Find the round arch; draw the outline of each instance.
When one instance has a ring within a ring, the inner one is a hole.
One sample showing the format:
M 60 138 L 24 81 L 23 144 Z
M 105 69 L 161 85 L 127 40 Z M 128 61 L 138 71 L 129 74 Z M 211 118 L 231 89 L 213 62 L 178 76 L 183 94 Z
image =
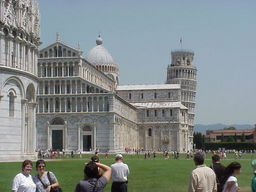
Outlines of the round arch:
M 64 125 L 65 123 L 64 119 L 63 119 L 60 117 L 56 117 L 50 121 L 50 124 L 53 125 Z
M 33 83 L 29 84 L 26 90 L 26 98 L 28 101 L 29 102 L 34 102 L 35 100 L 35 88 L 33 84 L 31 84 Z
M 25 93 L 24 86 L 24 85 L 20 79 L 16 77 L 12 76 L 13 77 L 10 77 L 7 79 L 6 80 L 3 84 L 3 85 L 0 91 L 2 91 L 8 84 L 12 84 L 17 86 L 15 87 L 18 87 L 21 94 L 21 98 L 24 98 Z M 1 95 L 1 92 L 0 93 Z

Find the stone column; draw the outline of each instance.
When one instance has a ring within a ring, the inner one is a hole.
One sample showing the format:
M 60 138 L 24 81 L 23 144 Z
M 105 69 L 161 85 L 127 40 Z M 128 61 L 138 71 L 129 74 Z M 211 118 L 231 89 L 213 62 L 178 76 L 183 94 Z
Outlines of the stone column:
M 97 96 L 96 99 L 97 112 L 99 112 L 99 107 L 100 103 L 99 102 L 99 98 Z
M 50 65 L 51 72 L 51 76 L 49 77 L 53 77 L 54 76 L 53 73 L 53 66 L 54 66 L 52 62 Z
M 105 97 L 103 95 L 102 100 L 102 110 L 104 113 L 105 109 Z
M 47 112 L 50 113 L 50 106 L 51 108 L 50 102 L 50 98 L 48 98 L 48 107 Z
M 55 89 L 55 80 L 53 80 L 53 94 L 55 95 L 56 94 Z
M 152 143 L 153 147 L 152 145 L 154 151 L 155 147 L 155 132 L 156 132 L 155 128 L 152 128 L 152 136 L 153 142 Z
M 42 94 L 45 95 L 45 81 L 42 81 Z
M 64 112 L 67 112 L 67 108 L 66 110 L 67 104 L 67 98 L 65 96 L 64 101 Z
M 67 80 L 64 80 L 64 94 L 67 94 Z
M 40 62 L 39 64 L 38 77 L 42 77 L 42 64 Z M 39 73 L 39 71 L 40 71 L 40 72 Z
M 62 112 L 62 97 L 59 97 L 59 112 Z
M 44 98 L 42 98 L 42 111 L 44 114 L 45 110 L 45 105 Z
M 72 80 L 70 80 L 70 92 L 72 95 L 73 91 L 73 87 Z
M 83 97 L 80 97 L 80 106 L 81 112 L 84 112 L 84 108 L 83 105 L 84 107 L 83 102 Z
M 50 128 L 49 121 L 47 121 L 47 149 L 50 149 L 51 147 L 51 137 Z
M 64 77 L 64 65 L 65 64 L 61 63 L 61 68 L 62 66 L 61 70 L 62 68 L 62 77 Z
M 97 136 L 95 123 L 94 122 L 93 131 L 93 143 L 94 151 L 97 147 L 96 142 L 96 138 Z
M 65 121 L 64 134 L 64 150 L 66 151 L 68 148 L 68 131 L 67 128 L 68 130 L 67 121 Z
M 81 140 L 80 142 L 81 138 L 81 129 L 79 125 L 78 126 L 78 140 L 77 138 L 78 142 L 78 150 L 81 151 L 82 151 L 81 148 Z
M 3 59 L 3 53 L 4 47 L 3 36 L 4 34 L 1 30 L 0 32 L 0 44 L 3 46 L 0 46 L 0 66 L 2 64 L 3 65 L 4 64 Z
M 53 102 L 53 112 L 55 113 L 56 110 L 55 107 L 56 98 L 54 97 L 52 98 Z
M 88 98 L 89 97 L 85 97 L 85 112 L 88 112 L 88 100 L 89 102 Z
M 70 104 L 70 112 L 74 111 L 73 110 L 72 99 L 72 97 L 69 98 Z
M 78 100 L 76 95 L 75 100 L 75 112 L 77 112 L 78 104 Z
M 68 63 L 67 64 L 67 76 L 70 76 L 69 72 L 70 72 L 69 66 L 71 65 Z
M 90 97 L 92 98 L 92 112 L 94 112 L 94 97 Z

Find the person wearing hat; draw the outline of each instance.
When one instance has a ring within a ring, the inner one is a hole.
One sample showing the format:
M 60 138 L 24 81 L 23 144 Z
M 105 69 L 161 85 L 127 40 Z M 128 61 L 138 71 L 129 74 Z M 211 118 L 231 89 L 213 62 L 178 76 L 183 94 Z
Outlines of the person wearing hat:
M 113 184 L 112 182 L 111 192 L 127 192 L 128 177 L 129 173 L 129 169 L 127 164 L 123 163 L 123 157 L 121 154 L 117 154 L 115 158 L 116 163 L 115 163 L 111 165 L 112 172 L 112 176 Z
M 253 169 L 254 176 L 253 176 L 251 185 L 252 191 L 252 192 L 256 192 L 256 159 L 254 160 L 253 160 L 251 164 Z

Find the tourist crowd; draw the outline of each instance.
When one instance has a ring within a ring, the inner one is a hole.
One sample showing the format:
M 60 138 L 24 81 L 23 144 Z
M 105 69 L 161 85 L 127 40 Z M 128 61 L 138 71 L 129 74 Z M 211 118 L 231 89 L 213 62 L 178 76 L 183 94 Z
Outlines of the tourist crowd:
M 128 177 L 129 173 L 129 169 L 127 164 L 123 163 L 123 156 L 119 153 L 115 158 L 115 163 L 111 165 L 111 167 L 100 163 L 97 155 L 92 157 L 90 162 L 86 163 L 84 169 L 84 178 L 76 186 L 74 190 L 76 192 L 102 192 L 105 187 L 112 177 L 113 183 L 112 181 L 111 192 L 127 192 Z M 54 173 L 50 171 L 46 171 L 46 162 L 43 160 L 38 160 L 36 163 L 36 167 L 37 173 L 35 176 L 31 176 L 30 174 L 32 170 L 32 161 L 26 159 L 22 164 L 22 171 L 15 176 L 13 180 L 12 192 L 63 192 Z
M 209 168 L 204 164 L 205 156 L 204 152 L 198 152 L 194 154 L 193 159 L 196 167 L 191 173 L 188 192 L 236 192 L 240 191 L 238 184 L 237 175 L 240 174 L 241 168 L 241 164 L 237 162 L 232 162 L 226 167 L 220 163 L 221 156 L 217 154 L 213 154 L 212 159 L 212 164 Z M 116 162 L 110 167 L 100 163 L 99 158 L 96 153 L 96 155 L 92 157 L 90 162 L 86 163 L 84 167 L 84 179 L 78 182 L 74 190 L 76 192 L 102 192 L 105 187 L 112 177 L 112 181 L 111 192 L 126 192 L 128 189 L 128 181 L 129 169 L 127 164 L 123 163 L 123 156 L 120 154 L 116 155 L 115 160 Z M 33 176 L 30 175 L 32 168 L 32 162 L 29 160 L 25 160 L 22 164 L 22 171 L 15 176 L 13 180 L 12 192 L 63 192 L 54 173 L 50 171 L 46 171 L 46 163 L 43 159 L 36 162 L 36 168 L 37 174 Z M 252 166 L 254 170 L 254 175 L 251 186 L 252 188 L 252 192 L 256 192 L 256 160 L 252 161 Z M 188 158 L 191 153 L 187 153 Z M 145 156 L 149 156 L 148 152 Z M 165 151 L 165 156 L 168 156 Z

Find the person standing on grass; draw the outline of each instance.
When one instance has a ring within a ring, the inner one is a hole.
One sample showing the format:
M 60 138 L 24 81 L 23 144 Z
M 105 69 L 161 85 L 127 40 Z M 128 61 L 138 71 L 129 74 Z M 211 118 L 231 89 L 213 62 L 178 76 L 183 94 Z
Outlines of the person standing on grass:
M 32 170 L 32 161 L 28 160 L 25 160 L 22 164 L 22 172 L 16 175 L 13 180 L 12 188 L 12 192 L 36 192 L 36 187 L 35 183 L 34 183 L 31 175 L 30 174 Z
M 89 163 L 85 165 L 84 172 L 84 179 L 82 180 L 76 185 L 75 192 L 103 192 L 103 190 L 109 181 L 111 177 L 111 168 L 101 163 L 89 162 Z M 99 169 L 103 170 L 104 172 L 102 176 L 100 176 Z
M 33 178 L 35 185 L 36 183 L 37 190 L 35 191 L 40 192 L 49 192 L 55 188 L 55 190 L 58 186 L 59 188 L 59 184 L 55 176 L 52 172 L 49 172 L 45 170 L 46 166 L 46 164 L 44 160 L 38 160 L 36 163 L 36 167 L 37 173 Z
M 225 183 L 223 188 L 223 192 L 236 192 L 240 191 L 240 188 L 238 186 L 238 182 L 236 176 L 236 175 L 240 174 L 241 170 L 241 164 L 237 162 L 232 162 L 227 166 L 225 170 L 224 183 Z
M 193 170 L 191 174 L 188 192 L 217 192 L 216 176 L 213 170 L 205 165 L 204 162 L 204 154 L 201 152 L 199 152 L 194 155 L 194 162 L 197 167 Z
M 112 172 L 112 176 L 113 184 L 112 182 L 111 192 L 127 192 L 128 188 L 127 186 L 128 182 L 128 180 L 129 170 L 128 165 L 123 163 L 123 157 L 121 154 L 117 154 L 115 158 L 116 163 L 115 163 L 111 165 Z
M 225 166 L 223 166 L 220 162 L 220 156 L 216 154 L 212 156 L 212 163 L 213 163 L 211 167 L 213 171 L 214 171 L 216 175 L 217 189 L 218 192 L 222 192 L 223 186 L 223 177 L 225 170 Z

